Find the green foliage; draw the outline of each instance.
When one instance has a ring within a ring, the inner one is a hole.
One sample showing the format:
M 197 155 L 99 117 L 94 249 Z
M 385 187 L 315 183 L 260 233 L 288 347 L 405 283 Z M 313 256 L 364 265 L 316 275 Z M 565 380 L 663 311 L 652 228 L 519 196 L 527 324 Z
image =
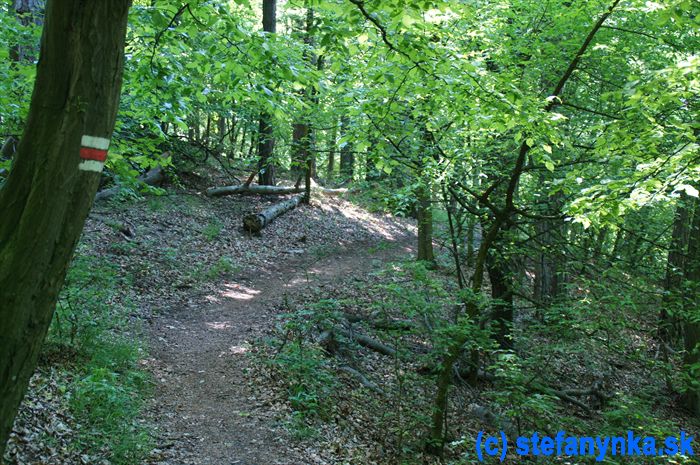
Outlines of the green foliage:
M 128 279 L 120 275 L 118 267 L 102 258 L 78 253 L 69 270 L 48 335 L 48 353 L 72 353 L 77 363 L 65 366 L 71 382 L 67 388 L 72 412 L 80 420 L 76 447 L 98 456 L 107 455 L 112 463 L 126 465 L 141 461 L 151 449 L 151 440 L 147 426 L 138 420 L 143 406 L 143 399 L 151 393 L 149 376 L 139 368 L 138 362 L 145 357 L 145 352 L 132 335 L 139 333 L 130 317 L 134 306 L 117 300 L 120 289 L 128 285 Z
M 223 256 L 218 259 L 207 271 L 205 274 L 208 279 L 213 279 L 229 274 L 233 273 L 240 269 L 240 266 L 236 265 L 233 259 L 230 257 Z
M 103 368 L 96 363 L 87 367 L 85 376 L 74 383 L 70 396 L 71 407 L 85 423 L 79 439 L 88 450 L 100 451 L 106 449 L 110 451 L 111 463 L 128 465 L 143 459 L 148 453 L 153 445 L 146 426 L 134 420 L 140 415 L 143 404 L 142 398 L 148 393 L 149 382 L 146 375 L 133 367 L 122 372 L 115 372 L 108 368 Z M 116 346 L 110 349 L 117 352 L 120 349 Z M 110 355 L 107 363 L 114 363 Z M 123 346 L 129 346 L 129 342 L 122 342 Z
M 202 233 L 208 241 L 212 241 L 217 238 L 220 234 L 223 228 L 223 224 L 217 219 L 212 219 L 208 223 L 202 231 Z
M 275 354 L 268 361 L 276 370 L 286 387 L 288 401 L 294 413 L 292 427 L 296 434 L 303 437 L 312 434 L 312 430 L 308 429 L 307 420 L 315 418 L 324 418 L 329 412 L 332 397 L 338 385 L 337 381 L 331 370 L 331 363 L 320 347 L 307 341 L 308 337 L 319 325 L 327 327 L 334 318 L 339 304 L 331 299 L 316 303 L 292 313 L 279 316 L 284 321 L 283 334 L 268 342 Z

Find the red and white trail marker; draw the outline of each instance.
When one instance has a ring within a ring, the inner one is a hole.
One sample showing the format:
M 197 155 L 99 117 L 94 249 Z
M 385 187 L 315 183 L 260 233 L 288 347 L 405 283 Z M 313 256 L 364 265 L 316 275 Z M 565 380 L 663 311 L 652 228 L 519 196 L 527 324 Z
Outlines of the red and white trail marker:
M 83 135 L 81 141 L 80 155 L 81 161 L 77 168 L 83 171 L 101 172 L 104 166 L 105 161 L 107 157 L 107 153 L 110 143 L 109 139 L 93 136 Z

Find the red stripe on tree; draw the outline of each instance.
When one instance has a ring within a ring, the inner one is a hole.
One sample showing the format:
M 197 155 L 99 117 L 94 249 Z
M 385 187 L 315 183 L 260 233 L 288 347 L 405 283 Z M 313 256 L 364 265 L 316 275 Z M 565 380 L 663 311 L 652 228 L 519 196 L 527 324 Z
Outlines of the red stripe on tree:
M 102 162 L 106 161 L 107 155 L 107 150 L 102 150 L 86 147 L 81 147 L 80 152 L 80 158 L 88 160 L 94 160 Z

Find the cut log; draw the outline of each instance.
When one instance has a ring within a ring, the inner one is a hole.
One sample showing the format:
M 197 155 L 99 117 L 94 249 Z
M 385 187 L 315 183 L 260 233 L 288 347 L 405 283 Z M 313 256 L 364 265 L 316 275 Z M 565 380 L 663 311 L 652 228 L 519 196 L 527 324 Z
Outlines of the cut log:
M 355 332 L 337 328 L 336 331 L 347 339 L 352 340 L 367 348 L 387 356 L 394 357 L 397 355 L 397 351 L 393 348 L 386 345 L 369 337 Z
M 303 192 L 303 188 L 280 186 L 254 185 L 246 185 L 241 185 L 218 187 L 207 189 L 206 195 L 210 197 L 216 197 L 235 194 L 247 194 L 270 195 L 285 195 L 299 193 Z
M 137 178 L 137 181 L 150 186 L 157 186 L 161 185 L 165 178 L 164 172 L 162 166 L 158 166 L 153 168 L 143 175 Z M 116 186 L 99 191 L 95 197 L 95 201 L 105 200 L 118 194 L 121 189 L 121 186 Z
M 361 385 L 383 396 L 387 395 L 378 385 L 368 379 L 360 372 L 349 366 L 342 366 L 337 369 L 351 375 L 359 381 Z
M 274 219 L 293 209 L 301 203 L 303 199 L 303 194 L 300 194 L 289 199 L 275 204 L 259 213 L 250 214 L 245 216 L 243 220 L 243 226 L 246 231 L 253 233 L 258 233 L 265 227 L 274 221 Z
M 210 197 L 215 197 L 238 194 L 276 195 L 280 195 L 295 194 L 304 192 L 304 187 L 299 185 L 291 186 L 281 186 L 251 185 L 244 184 L 238 185 L 208 188 L 205 194 Z M 312 185 L 312 191 L 331 196 L 337 196 L 348 192 L 348 189 L 343 188 L 337 189 L 332 189 L 324 188 L 314 183 Z

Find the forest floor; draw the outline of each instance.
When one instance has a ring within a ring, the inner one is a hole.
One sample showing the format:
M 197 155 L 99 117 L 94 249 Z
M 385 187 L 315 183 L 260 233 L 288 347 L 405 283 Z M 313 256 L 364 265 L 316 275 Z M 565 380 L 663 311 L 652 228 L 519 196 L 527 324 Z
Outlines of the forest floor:
M 244 233 L 240 227 L 245 213 L 259 210 L 280 197 L 234 196 L 211 200 L 191 191 L 160 197 L 94 206 L 75 256 L 89 258 L 86 274 L 96 273 L 93 263 L 105 264 L 125 279 L 100 305 L 126 308 L 126 326 L 108 321 L 106 330 L 138 345 L 138 368 L 151 374 L 152 393 L 139 418 L 118 418 L 102 420 L 134 422 L 149 432 L 145 444 L 126 441 L 125 448 L 149 448 L 138 463 L 171 464 L 302 464 L 325 463 L 313 449 L 292 439 L 285 422 L 291 412 L 250 365 L 261 360 L 248 356 L 249 348 L 271 334 L 279 321 L 277 316 L 288 311 L 289 300 L 303 300 L 305 295 L 321 296 L 327 287 L 341 287 L 360 275 L 364 277 L 392 260 L 410 258 L 416 231 L 411 221 L 368 212 L 347 201 L 328 197 L 313 200 L 312 206 L 302 206 L 275 221 L 256 238 Z M 81 383 L 94 377 L 78 367 L 86 357 L 68 346 L 90 328 L 92 315 L 61 315 L 63 306 L 59 305 L 59 315 L 71 325 L 70 343 L 64 341 L 65 322 L 52 326 L 47 347 L 17 420 L 6 458 L 9 464 L 133 463 L 134 451 L 122 452 L 122 459 L 116 459 L 109 437 L 100 439 L 101 447 L 96 449 L 87 436 L 100 434 L 101 425 L 76 409 Z M 80 289 L 101 283 L 89 279 L 75 287 Z M 117 224 L 128 227 L 126 235 Z M 68 306 L 74 312 L 68 295 Z
M 439 267 L 429 270 L 413 260 L 416 231 L 414 221 L 369 211 L 345 199 L 322 197 L 283 216 L 254 237 L 240 230 L 243 216 L 280 199 L 271 197 L 237 196 L 209 199 L 192 189 L 162 196 L 96 205 L 81 238 L 39 365 L 17 419 L 5 460 L 12 465 L 114 464 L 189 465 L 438 464 L 421 453 L 434 391 L 435 348 L 444 342 L 439 328 L 459 310 L 458 290 L 450 269 L 450 258 L 438 244 Z M 652 331 L 658 310 L 655 302 L 637 302 L 581 277 L 571 303 L 540 314 L 526 302 L 519 302 L 515 352 L 494 352 L 485 362 L 493 377 L 473 387 L 456 380 L 451 392 L 446 462 L 451 465 L 475 464 L 474 439 L 479 430 L 557 431 L 563 429 L 577 435 L 614 434 L 631 429 L 659 436 L 699 430 L 696 422 L 680 409 L 677 393 L 669 392 Z M 556 390 L 588 390 L 594 386 L 597 392 L 567 399 L 555 395 Z M 356 336 L 363 335 L 387 347 L 390 353 L 367 349 Z M 611 311 L 601 312 L 590 304 L 592 298 L 616 302 Z M 520 463 L 524 459 L 510 456 L 505 463 Z
M 247 356 L 254 341 L 265 338 L 275 329 L 279 315 L 287 312 L 286 302 L 298 299 L 298 295 L 312 290 L 346 286 L 349 281 L 377 270 L 390 261 L 410 257 L 415 240 L 412 230 L 391 222 L 380 226 L 395 231 L 389 239 L 383 235 L 335 244 L 327 254 L 311 254 L 301 243 L 297 249 L 287 251 L 270 266 L 239 274 L 235 279 L 223 281 L 215 292 L 194 301 L 186 307 L 170 309 L 154 320 L 151 330 L 151 366 L 158 378 L 154 416 L 163 420 L 161 434 L 172 447 L 163 450 L 163 456 L 157 463 L 254 465 L 265 464 L 303 464 L 326 463 L 315 451 L 292 440 L 284 424 L 287 413 L 285 407 L 266 391 L 265 381 L 254 376 L 253 358 Z M 386 245 L 380 249 L 374 247 L 383 240 Z

